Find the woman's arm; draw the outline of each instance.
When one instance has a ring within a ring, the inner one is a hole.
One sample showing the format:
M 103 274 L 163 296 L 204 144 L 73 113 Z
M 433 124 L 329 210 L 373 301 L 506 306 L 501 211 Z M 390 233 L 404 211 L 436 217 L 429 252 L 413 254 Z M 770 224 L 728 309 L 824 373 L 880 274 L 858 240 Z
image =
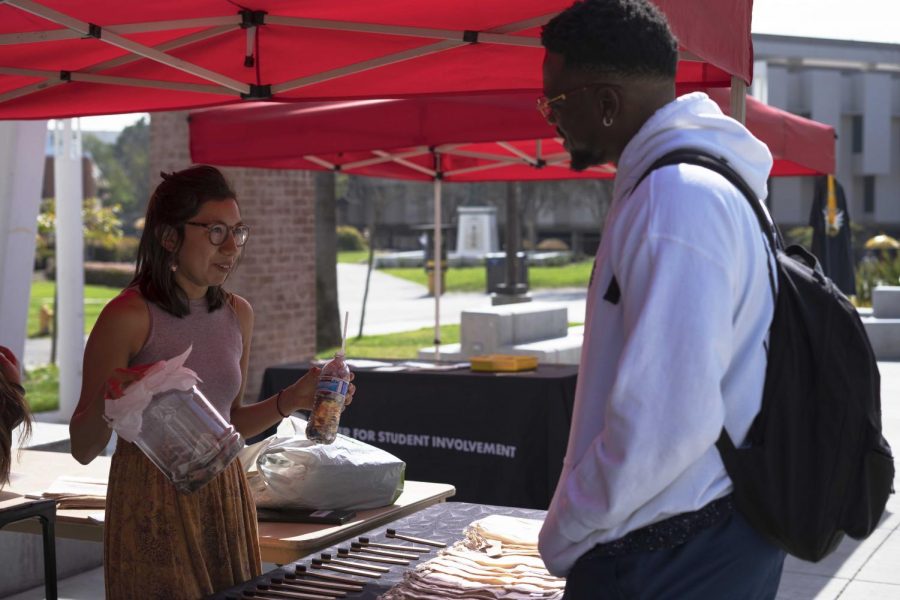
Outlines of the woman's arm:
M 231 414 L 231 422 L 244 438 L 256 435 L 279 423 L 284 416 L 301 409 L 311 409 L 319 372 L 318 368 L 311 368 L 301 379 L 282 391 L 280 398 L 277 394 L 260 402 L 248 405 L 242 404 L 246 384 L 254 319 L 252 307 L 246 300 L 236 295 L 232 295 L 232 303 L 239 319 L 243 341 L 241 364 L 242 379 L 240 391 L 232 403 Z
M 102 452 L 111 437 L 111 430 L 103 417 L 106 380 L 116 375 L 116 369 L 126 369 L 129 361 L 142 347 L 149 332 L 149 314 L 144 300 L 135 292 L 126 292 L 110 302 L 101 313 L 90 335 L 84 354 L 82 387 L 79 401 L 70 423 L 71 455 L 83 464 L 87 464 Z

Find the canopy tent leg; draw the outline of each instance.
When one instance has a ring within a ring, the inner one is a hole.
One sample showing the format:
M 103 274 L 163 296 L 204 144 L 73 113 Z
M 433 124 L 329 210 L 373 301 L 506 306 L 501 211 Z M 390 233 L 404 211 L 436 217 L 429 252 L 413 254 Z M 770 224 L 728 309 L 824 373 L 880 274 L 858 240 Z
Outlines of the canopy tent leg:
M 441 343 L 440 324 L 440 300 L 442 292 L 442 256 L 441 252 L 442 246 L 442 217 L 441 202 L 442 190 L 440 177 L 435 177 L 433 186 L 434 191 L 434 270 L 433 274 L 435 307 L 434 341 L 435 347 L 435 359 L 440 361 L 440 347 Z M 435 153 L 435 164 L 439 171 L 440 156 Z
M 747 85 L 744 80 L 736 76 L 731 76 L 731 116 L 742 124 L 746 124 L 746 105 Z
M 81 127 L 73 128 L 73 119 L 66 119 L 58 123 L 55 136 L 54 181 L 56 208 L 56 280 L 58 299 L 59 417 L 67 422 L 74 412 L 80 394 L 84 345 L 84 253 L 82 214 L 83 198 Z
M 24 362 L 24 355 L 31 282 L 34 262 L 37 218 L 40 208 L 46 134 L 46 121 L 0 121 L 0 344 L 10 348 L 20 360 Z

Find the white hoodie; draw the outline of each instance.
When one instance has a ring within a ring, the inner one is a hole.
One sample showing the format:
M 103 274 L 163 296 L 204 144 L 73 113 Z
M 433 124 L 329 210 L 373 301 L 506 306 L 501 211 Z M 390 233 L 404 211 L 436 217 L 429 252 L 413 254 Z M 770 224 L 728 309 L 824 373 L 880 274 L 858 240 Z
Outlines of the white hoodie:
M 657 169 L 632 191 L 636 182 L 654 161 L 674 149 L 695 148 L 724 157 L 762 199 L 773 160 L 766 146 L 700 92 L 678 98 L 657 111 L 626 146 L 618 164 L 612 204 L 604 229 L 589 290 L 585 330 L 570 438 L 561 476 L 540 537 L 540 552 L 551 573 L 565 576 L 579 557 L 594 546 L 679 513 L 693 511 L 730 492 L 731 484 L 714 444 L 724 426 L 736 444 L 741 444 L 760 406 L 766 362 L 765 344 L 773 312 L 765 237 L 745 197 L 722 176 L 696 165 L 675 165 Z M 608 291 L 614 275 L 622 296 L 617 300 Z

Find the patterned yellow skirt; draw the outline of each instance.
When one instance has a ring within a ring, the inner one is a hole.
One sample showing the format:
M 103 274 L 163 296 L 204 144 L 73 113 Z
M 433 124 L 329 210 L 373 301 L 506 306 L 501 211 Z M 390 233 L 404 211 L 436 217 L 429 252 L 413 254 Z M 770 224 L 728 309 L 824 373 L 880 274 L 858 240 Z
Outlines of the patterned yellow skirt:
M 106 597 L 113 600 L 156 599 L 196 599 L 256 577 L 261 571 L 255 506 L 239 461 L 235 460 L 229 467 L 201 489 L 189 495 L 181 494 L 136 446 L 120 439 L 111 463 L 106 513 L 104 558 Z

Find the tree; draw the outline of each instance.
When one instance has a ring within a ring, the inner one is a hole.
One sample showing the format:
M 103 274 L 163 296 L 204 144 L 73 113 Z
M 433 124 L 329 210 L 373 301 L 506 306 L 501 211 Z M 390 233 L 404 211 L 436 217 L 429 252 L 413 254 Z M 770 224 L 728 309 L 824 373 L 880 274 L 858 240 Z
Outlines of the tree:
M 118 201 L 123 207 L 122 216 L 123 222 L 129 233 L 134 233 L 134 222 L 145 214 L 150 192 L 149 154 L 150 140 L 150 127 L 146 119 L 142 118 L 136 123 L 123 129 L 116 141 L 114 148 L 114 155 L 130 185 L 131 197 L 128 203 L 123 199 Z
M 118 216 L 120 209 L 119 205 L 103 206 L 100 200 L 96 198 L 86 198 L 83 202 L 82 216 L 84 241 L 87 248 L 100 248 L 113 249 L 122 237 L 122 223 Z M 38 246 L 46 248 L 55 248 L 55 199 L 50 198 L 42 200 L 41 211 L 38 217 Z
M 144 214 L 149 197 L 149 126 L 144 118 L 136 123 L 122 130 L 114 144 L 107 144 L 90 134 L 85 135 L 83 143 L 85 148 L 91 155 L 102 175 L 100 182 L 99 198 L 104 206 L 118 205 L 124 229 L 129 234 L 135 233 L 134 222 Z
M 337 281 L 337 255 L 335 174 L 331 172 L 316 172 L 315 177 L 316 285 L 316 346 L 318 351 L 337 346 L 341 341 L 341 321 L 338 304 Z

